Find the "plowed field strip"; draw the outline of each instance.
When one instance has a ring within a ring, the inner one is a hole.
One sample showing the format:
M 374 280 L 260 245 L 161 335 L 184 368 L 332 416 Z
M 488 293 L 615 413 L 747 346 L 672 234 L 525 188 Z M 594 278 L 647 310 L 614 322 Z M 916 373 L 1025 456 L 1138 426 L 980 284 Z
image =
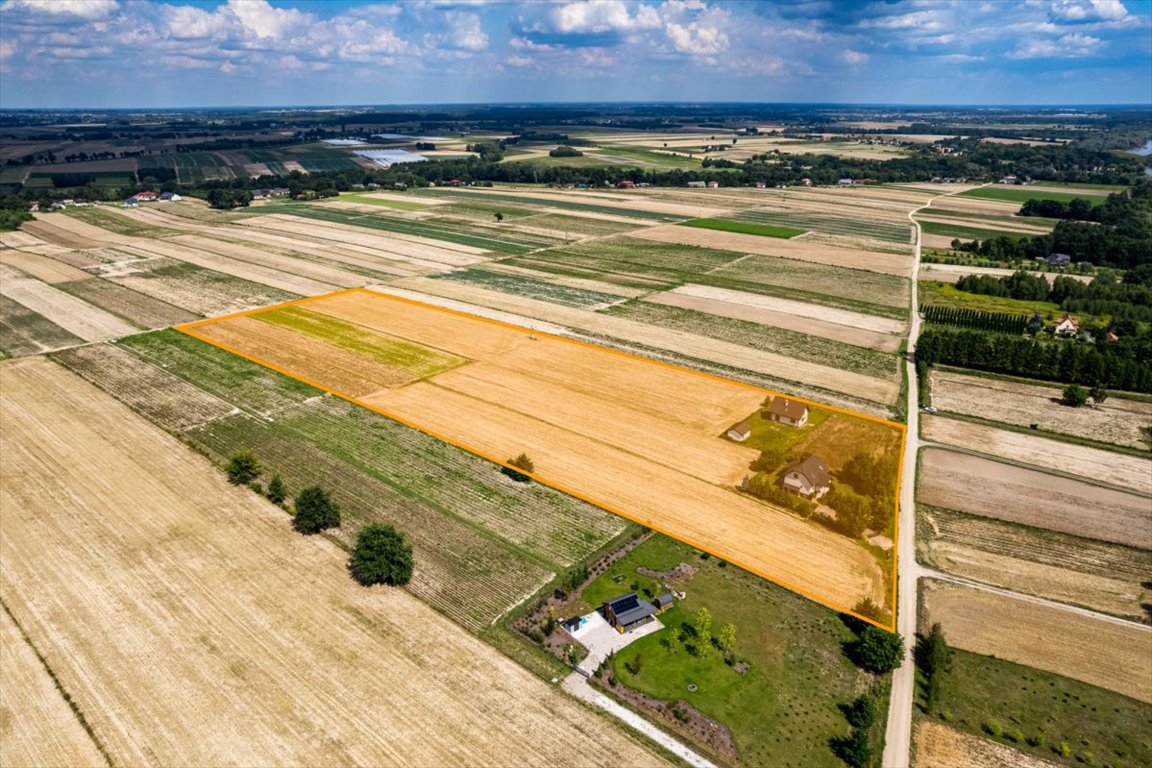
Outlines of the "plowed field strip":
M 1144 549 L 1152 549 L 1152 526 L 1148 525 L 1150 504 L 1147 498 L 957 452 L 933 448 L 922 451 L 917 500 L 931 505 Z
M 17 250 L 3 249 L 0 253 L 0 263 L 16 267 L 31 276 L 46 283 L 51 284 L 90 278 L 90 274 L 47 256 Z
M 1145 702 L 1152 702 L 1152 629 L 1118 624 L 963 586 L 928 580 L 923 583 L 926 624 L 941 623 L 951 644 L 962 649 L 1049 671 L 1118 692 Z
M 82 300 L 28 276 L 10 266 L 0 264 L 0 294 L 18 302 L 69 332 L 87 341 L 93 341 L 137 333 L 140 329 Z
M 300 295 L 310 295 L 326 293 L 339 286 L 335 284 L 297 275 L 292 272 L 248 263 L 210 252 L 168 241 L 152 240 L 126 246 L 126 250 L 144 257 L 163 256 L 235 277 Z M 286 269 L 291 270 L 290 265 L 285 264 Z
M 0 295 L 0 348 L 13 356 L 33 354 L 83 343 L 83 339 L 69 332 L 7 296 Z

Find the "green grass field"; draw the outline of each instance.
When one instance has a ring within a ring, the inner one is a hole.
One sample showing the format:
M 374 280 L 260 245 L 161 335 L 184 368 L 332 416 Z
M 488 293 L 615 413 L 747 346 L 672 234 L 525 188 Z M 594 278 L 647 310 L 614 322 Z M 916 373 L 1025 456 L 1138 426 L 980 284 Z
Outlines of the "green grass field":
M 134 175 L 128 171 L 83 171 L 79 172 L 61 171 L 56 173 L 30 173 L 24 183 L 25 187 L 32 189 L 49 189 L 54 187 L 51 176 L 59 174 L 73 174 L 94 177 L 93 183 L 95 187 L 108 189 L 123 187 L 129 187 L 135 183 Z
M 697 550 L 657 534 L 611 567 L 584 590 L 582 603 L 590 610 L 612 596 L 633 590 L 658 594 L 663 591 L 658 581 L 635 572 L 639 565 L 665 572 L 683 561 L 699 571 L 676 585 L 688 596 L 659 617 L 666 628 L 635 642 L 615 655 L 613 667 L 617 681 L 665 701 L 685 701 L 730 728 L 743 765 L 788 768 L 817 768 L 843 765 L 830 749 L 829 739 L 847 734 L 849 727 L 837 705 L 848 702 L 868 687 L 869 677 L 855 669 L 844 657 L 841 646 L 853 636 L 834 612 L 715 558 L 703 559 Z M 750 664 L 744 675 L 727 666 L 717 651 L 702 659 L 690 654 L 681 643 L 666 644 L 704 606 L 712 613 L 714 635 L 727 622 L 735 625 L 735 655 Z M 638 673 L 631 672 L 638 658 L 641 664 Z M 690 682 L 698 687 L 693 693 L 687 689 Z
M 812 231 L 835 236 L 876 240 L 895 244 L 908 245 L 911 237 L 909 224 L 904 222 L 890 222 L 854 219 L 848 216 L 825 215 L 798 211 L 780 211 L 755 210 L 739 212 L 731 217 L 736 220 L 761 224 L 797 228 L 803 231 Z
M 370 193 L 341 193 L 338 199 L 342 201 L 370 205 L 374 205 L 398 210 L 411 211 L 423 211 L 436 206 L 415 201 L 396 200 L 372 197 Z
M 695 153 L 695 157 L 689 159 L 682 150 L 676 150 L 679 154 L 675 156 L 651 149 L 633 146 L 617 145 L 602 145 L 596 148 L 600 151 L 584 155 L 595 158 L 598 153 L 610 157 L 636 161 L 637 165 L 641 167 L 673 168 L 686 169 L 701 169 L 702 159 L 700 153 Z M 599 164 L 619 167 L 619 163 L 612 162 L 607 160 L 601 160 Z
M 1085 199 L 1093 205 L 1102 204 L 1107 194 L 1103 192 L 1095 194 L 1083 191 L 1065 193 L 1034 190 L 1027 187 L 980 187 L 959 193 L 959 197 L 968 197 L 1024 203 L 1030 199 L 1069 202 L 1074 199 Z
M 309 311 L 300 305 L 252 314 L 252 319 L 300 332 L 353 352 L 385 365 L 401 368 L 417 378 L 432 376 L 468 362 L 464 358 L 414 343 L 393 338 L 346 321 Z
M 1062 316 L 1063 312 L 1057 304 L 1045 301 L 1027 301 L 965 292 L 956 288 L 954 284 L 932 281 L 920 281 L 918 285 L 919 289 L 919 299 L 921 306 L 941 306 L 1013 314 L 1026 314 L 1039 313 L 1042 319 L 1052 320 Z
M 1152 705 L 1065 677 L 990 657 L 954 650 L 951 671 L 944 676 L 942 698 L 932 716 L 957 729 L 1007 744 L 1015 749 L 1067 766 L 1111 766 L 1115 768 L 1135 768 L 1152 764 Z M 1062 759 L 1058 752 L 1061 742 L 1068 742 L 1070 756 Z M 1002 736 L 989 734 L 998 727 Z
M 805 233 L 806 230 L 787 227 L 752 223 L 748 222 L 705 218 L 681 222 L 679 226 L 693 227 L 776 238 L 789 239 Z

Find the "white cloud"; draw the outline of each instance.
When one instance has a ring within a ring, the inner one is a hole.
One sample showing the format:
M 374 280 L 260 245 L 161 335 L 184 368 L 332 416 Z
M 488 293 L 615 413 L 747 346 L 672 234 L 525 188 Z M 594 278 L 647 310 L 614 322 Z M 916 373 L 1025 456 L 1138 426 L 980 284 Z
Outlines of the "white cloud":
M 1015 59 L 1054 58 L 1075 58 L 1091 56 L 1104 47 L 1101 39 L 1080 33 L 1071 33 L 1054 40 L 1042 40 L 1022 41 L 1009 57 Z
M 1123 19 L 1128 16 L 1128 11 L 1120 0 L 1054 0 L 1050 9 L 1051 16 L 1064 21 L 1074 22 L 1095 21 L 1115 21 Z
M 445 14 L 449 27 L 449 31 L 445 38 L 446 46 L 453 49 L 476 52 L 486 50 L 489 44 L 489 38 L 482 29 L 479 16 L 474 13 L 464 13 L 452 11 Z
M 860 23 L 860 27 L 865 28 L 892 29 L 910 29 L 924 31 L 936 31 L 943 28 L 944 20 L 936 10 L 925 10 L 892 16 L 886 16 L 864 20 Z
M 846 49 L 841 55 L 841 58 L 848 64 L 852 66 L 857 66 L 866 63 L 870 58 L 868 54 L 850 49 Z
M 695 22 L 687 24 L 668 23 L 665 31 L 677 52 L 695 55 L 704 55 L 721 53 L 728 49 L 729 43 L 728 36 L 717 26 L 705 26 Z
M 4 4 L 4 8 L 20 8 L 57 15 L 65 14 L 77 16 L 88 19 L 97 19 L 107 17 L 116 11 L 118 7 L 118 0 L 8 0 Z
M 178 39 L 218 38 L 226 35 L 232 23 L 224 14 L 209 12 L 193 6 L 162 6 L 166 31 L 169 36 Z
M 655 9 L 646 5 L 634 5 L 636 12 L 635 17 L 630 13 L 629 6 L 620 0 L 587 0 L 583 2 L 568 3 L 553 9 L 548 15 L 551 31 L 563 34 L 593 34 L 658 28 L 660 24 L 660 17 Z
M 275 8 L 266 0 L 229 0 L 227 10 L 237 20 L 251 38 L 278 41 L 291 32 L 315 23 L 315 17 L 294 9 Z

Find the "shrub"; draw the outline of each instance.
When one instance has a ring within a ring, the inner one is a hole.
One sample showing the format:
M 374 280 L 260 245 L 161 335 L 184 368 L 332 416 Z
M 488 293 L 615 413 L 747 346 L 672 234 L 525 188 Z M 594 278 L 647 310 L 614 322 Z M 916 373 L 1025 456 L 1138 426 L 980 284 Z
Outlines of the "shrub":
M 1063 402 L 1073 407 L 1078 407 L 1084 405 L 1087 401 L 1088 397 L 1088 393 L 1084 388 L 1077 384 L 1068 384 L 1063 391 Z
M 259 461 L 253 451 L 243 450 L 232 455 L 225 468 L 229 482 L 235 485 L 240 485 L 249 483 L 256 479 L 261 473 Z
M 874 698 L 870 695 L 862 695 L 845 708 L 846 717 L 850 725 L 856 728 L 867 729 L 874 725 L 877 715 L 877 710 Z
M 287 493 L 285 485 L 282 479 L 279 475 L 274 475 L 269 482 L 266 495 L 269 500 L 278 505 L 283 503 L 287 497 Z
M 326 491 L 316 486 L 312 486 L 301 491 L 296 497 L 295 506 L 294 527 L 300 532 L 306 534 L 313 534 L 332 527 L 338 527 L 340 523 L 340 513 L 338 505 L 330 497 Z
M 1002 726 L 997 721 L 993 720 L 984 723 L 982 727 L 985 732 L 994 737 L 998 737 L 1002 736 L 1003 732 Z
M 1032 735 L 1027 737 L 1027 742 L 1030 746 L 1043 748 L 1046 744 L 1046 737 L 1044 733 L 1038 733 L 1040 734 Z
M 355 579 L 362 585 L 385 584 L 393 586 L 400 586 L 408 583 L 412 575 L 413 565 L 412 549 L 402 534 L 389 525 L 371 524 L 364 527 L 358 534 L 356 546 L 351 557 L 350 568 Z
M 526 454 L 522 453 L 515 458 L 508 459 L 506 463 L 511 466 L 502 468 L 502 472 L 512 479 L 518 482 L 528 482 L 531 478 L 515 469 L 519 469 L 529 473 L 534 472 L 534 463 Z
M 1010 741 L 1016 743 L 1023 743 L 1026 739 L 1025 735 L 1018 729 L 1014 729 L 1004 734 L 1005 738 Z
M 1094 753 L 1089 750 L 1084 750 L 1077 755 L 1077 760 L 1080 762 L 1090 766 L 1095 764 Z
M 1071 753 L 1071 748 L 1067 741 L 1062 741 L 1059 746 L 1055 748 L 1059 755 L 1064 758 L 1068 758 Z

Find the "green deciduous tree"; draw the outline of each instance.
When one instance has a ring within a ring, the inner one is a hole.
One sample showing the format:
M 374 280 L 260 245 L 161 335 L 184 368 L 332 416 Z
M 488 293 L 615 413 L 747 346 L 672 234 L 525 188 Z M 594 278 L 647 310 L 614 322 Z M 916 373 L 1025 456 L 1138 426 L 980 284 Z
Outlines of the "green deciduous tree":
M 1079 407 L 1086 403 L 1089 393 L 1081 386 L 1077 384 L 1068 384 L 1063 391 L 1063 402 L 1073 407 Z
M 730 621 L 721 628 L 717 636 L 717 642 L 719 646 L 726 654 L 731 653 L 734 648 L 736 630 L 734 625 Z
M 701 607 L 697 613 L 694 622 L 696 649 L 697 656 L 705 656 L 710 651 L 712 636 L 712 618 L 711 614 L 706 607 Z
M 399 586 L 409 583 L 413 570 L 413 555 L 411 547 L 402 533 L 397 531 L 390 525 L 371 524 L 363 528 L 358 535 L 357 542 L 350 561 L 350 569 L 355 579 L 362 585 L 385 584 L 395 586 Z
M 918 640 L 915 652 L 915 660 L 924 682 L 925 694 L 925 710 L 931 714 L 939 700 L 944 678 L 950 667 L 952 654 L 944 636 L 940 623 L 935 623 L 928 634 Z
M 882 630 L 874 626 L 868 626 L 862 632 L 854 650 L 855 661 L 861 668 L 881 674 L 890 672 L 902 666 L 904 655 L 904 644 L 900 635 Z
M 269 482 L 266 495 L 269 500 L 276 504 L 282 504 L 287 497 L 287 491 L 284 483 L 279 474 L 273 476 Z
M 261 474 L 261 468 L 257 457 L 252 451 L 244 450 L 233 454 L 225 468 L 229 482 L 237 485 L 250 483 Z
M 341 521 L 339 507 L 326 491 L 319 487 L 313 486 L 303 490 L 297 495 L 295 505 L 294 527 L 302 533 L 313 534 L 332 527 L 338 527 Z

